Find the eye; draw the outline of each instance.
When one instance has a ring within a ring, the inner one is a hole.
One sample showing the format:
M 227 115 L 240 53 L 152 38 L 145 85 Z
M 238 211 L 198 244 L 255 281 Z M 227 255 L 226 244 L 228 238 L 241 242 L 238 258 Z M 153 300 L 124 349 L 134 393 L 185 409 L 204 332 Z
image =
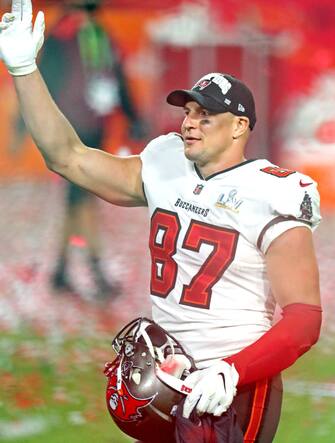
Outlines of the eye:
M 207 117 L 211 115 L 209 111 L 207 109 L 203 109 L 202 111 L 201 109 L 200 115 L 204 117 Z

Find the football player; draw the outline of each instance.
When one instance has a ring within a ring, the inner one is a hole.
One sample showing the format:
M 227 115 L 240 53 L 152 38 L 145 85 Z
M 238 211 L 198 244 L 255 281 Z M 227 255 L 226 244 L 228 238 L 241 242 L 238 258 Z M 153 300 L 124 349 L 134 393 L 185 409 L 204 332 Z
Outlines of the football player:
M 50 169 L 111 203 L 123 206 L 148 206 L 151 223 L 149 244 L 152 259 L 151 276 L 152 315 L 155 322 L 176 338 L 195 362 L 197 370 L 191 373 L 184 383 L 193 388 L 184 401 L 183 416 L 186 420 L 193 413 L 215 419 L 225 412 L 233 402 L 246 442 L 268 443 L 273 440 L 280 414 L 281 400 L 280 372 L 291 365 L 318 340 L 321 322 L 321 314 L 318 269 L 313 245 L 312 232 L 320 222 L 319 199 L 316 183 L 309 177 L 294 171 L 281 168 L 264 159 L 254 160 L 245 158 L 245 147 L 257 121 L 253 95 L 244 83 L 228 74 L 212 73 L 205 75 L 190 89 L 172 91 L 167 98 L 169 104 L 181 107 L 184 113 L 180 134 L 172 133 L 153 139 L 139 156 L 119 157 L 85 146 L 52 100 L 36 65 L 36 56 L 43 41 L 44 20 L 42 11 L 38 13 L 33 27 L 31 0 L 12 0 L 12 11 L 4 16 L 0 25 L 0 48 L 4 62 L 13 77 L 25 122 Z M 282 318 L 273 326 L 273 316 L 276 303 L 282 308 Z

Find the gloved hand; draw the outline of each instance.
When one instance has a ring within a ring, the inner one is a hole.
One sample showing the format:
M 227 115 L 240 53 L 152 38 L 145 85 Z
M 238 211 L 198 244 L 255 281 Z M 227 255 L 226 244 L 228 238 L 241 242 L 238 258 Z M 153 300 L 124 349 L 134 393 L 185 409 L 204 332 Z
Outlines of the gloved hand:
M 185 386 L 192 388 L 192 392 L 188 394 L 184 403 L 183 416 L 188 419 L 195 406 L 198 416 L 207 413 L 212 414 L 215 416 L 219 416 L 228 409 L 231 404 L 236 393 L 236 387 L 239 377 L 234 365 L 230 365 L 224 361 L 220 362 L 205 369 L 195 371 L 188 376 L 184 381 Z
M 14 76 L 20 76 L 29 74 L 37 69 L 36 63 L 36 59 L 38 52 L 44 41 L 44 33 L 45 25 L 43 12 L 39 10 L 35 22 L 34 27 L 32 27 L 32 7 L 31 0 L 12 0 L 12 8 L 11 13 L 4 14 L 0 23 L 0 54 L 10 74 Z

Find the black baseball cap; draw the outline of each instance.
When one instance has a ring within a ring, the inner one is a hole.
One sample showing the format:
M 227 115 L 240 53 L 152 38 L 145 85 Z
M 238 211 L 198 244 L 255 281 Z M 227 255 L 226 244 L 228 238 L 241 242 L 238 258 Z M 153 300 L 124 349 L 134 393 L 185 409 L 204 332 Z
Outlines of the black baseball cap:
M 249 118 L 249 124 L 251 131 L 255 125 L 256 121 L 255 103 L 252 92 L 243 82 L 230 75 L 222 73 L 209 73 L 201 78 L 190 90 L 173 90 L 167 97 L 167 102 L 172 105 L 183 107 L 189 101 L 195 101 L 207 110 L 218 113 L 226 112 L 230 112 L 235 115 L 240 116 L 245 116 Z

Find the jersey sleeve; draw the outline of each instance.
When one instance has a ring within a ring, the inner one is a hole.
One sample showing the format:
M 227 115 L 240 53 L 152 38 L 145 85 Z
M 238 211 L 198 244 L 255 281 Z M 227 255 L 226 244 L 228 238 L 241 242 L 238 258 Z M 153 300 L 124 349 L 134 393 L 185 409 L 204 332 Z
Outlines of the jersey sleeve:
M 150 166 L 150 164 L 154 159 L 159 148 L 159 144 L 161 140 L 164 136 L 160 136 L 150 141 L 145 147 L 140 154 L 140 157 L 142 162 L 143 168 Z
M 272 187 L 268 199 L 267 206 L 269 211 L 261 230 L 257 242 L 257 247 L 265 254 L 272 241 L 284 232 L 295 227 L 305 227 L 313 231 L 319 224 L 321 220 L 320 209 L 320 199 L 317 187 L 317 183 L 308 176 L 296 172 L 295 174 L 285 179 L 272 178 L 279 180 L 288 180 L 279 182 L 277 186 Z
M 157 179 L 163 180 L 165 176 L 171 175 L 171 172 L 176 169 L 176 151 L 182 151 L 183 142 L 180 135 L 176 133 L 170 133 L 168 134 L 159 136 L 149 142 L 140 154 L 140 156 L 142 163 L 142 181 L 144 185 Z

